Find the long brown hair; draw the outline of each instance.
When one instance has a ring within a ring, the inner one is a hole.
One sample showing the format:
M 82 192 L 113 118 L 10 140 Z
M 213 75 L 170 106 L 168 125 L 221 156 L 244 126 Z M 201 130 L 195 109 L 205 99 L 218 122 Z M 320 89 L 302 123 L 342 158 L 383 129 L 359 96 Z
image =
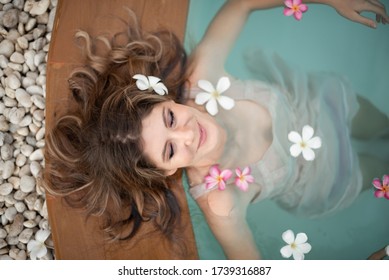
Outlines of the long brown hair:
M 141 122 L 151 111 L 156 104 L 169 100 L 180 101 L 185 80 L 186 54 L 176 35 L 166 31 L 147 33 L 141 30 L 134 14 L 130 12 L 131 21 L 128 25 L 126 32 L 121 32 L 110 38 L 102 37 L 91 38 L 86 32 L 80 31 L 76 33 L 76 38 L 83 39 L 83 48 L 86 59 L 85 66 L 74 71 L 69 79 L 69 86 L 78 107 L 59 119 L 46 137 L 46 149 L 45 156 L 50 170 L 45 186 L 50 193 L 64 197 L 71 206 L 84 208 L 88 215 L 104 215 L 106 219 L 104 230 L 109 233 L 112 239 L 133 237 L 143 221 L 152 220 L 156 227 L 168 236 L 172 235 L 174 227 L 180 219 L 180 208 L 177 200 L 170 188 L 163 172 L 151 164 L 142 153 Z M 151 75 L 160 78 L 169 90 L 168 96 L 159 96 L 154 92 L 142 91 L 138 89 L 132 76 L 136 74 Z M 103 42 L 107 51 L 102 55 L 95 51 L 96 42 Z M 129 214 L 124 218 L 118 220 L 125 208 Z

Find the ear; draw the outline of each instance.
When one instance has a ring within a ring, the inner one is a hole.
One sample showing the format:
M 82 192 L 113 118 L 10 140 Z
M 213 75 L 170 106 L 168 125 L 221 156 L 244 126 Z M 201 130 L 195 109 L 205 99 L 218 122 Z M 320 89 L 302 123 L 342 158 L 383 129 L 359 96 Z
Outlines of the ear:
M 173 169 L 165 171 L 166 176 L 170 176 L 174 174 L 175 172 L 176 174 L 177 169 L 178 168 L 174 169 Z

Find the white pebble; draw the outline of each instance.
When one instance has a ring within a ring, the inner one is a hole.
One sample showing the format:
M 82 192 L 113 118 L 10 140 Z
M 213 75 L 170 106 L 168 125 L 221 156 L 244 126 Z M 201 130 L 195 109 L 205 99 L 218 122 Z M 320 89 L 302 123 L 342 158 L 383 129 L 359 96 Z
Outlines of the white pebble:
M 32 106 L 33 102 L 32 102 L 30 94 L 27 93 L 24 89 L 20 88 L 17 88 L 15 92 L 15 97 L 17 101 L 18 101 L 20 105 L 26 108 L 30 108 Z
M 33 114 L 33 118 L 37 120 L 37 121 L 41 121 L 44 120 L 44 111 L 42 110 L 35 110 Z
M 16 131 L 17 134 L 21 136 L 26 137 L 28 134 L 29 136 L 29 129 L 26 127 L 20 127 L 22 128 L 18 128 Z
M 43 51 L 38 53 L 34 56 L 34 64 L 37 68 L 42 62 L 44 62 L 46 54 Z
M 32 30 L 36 24 L 36 19 L 34 18 L 29 18 L 29 19 L 25 26 L 25 30 L 28 32 Z
M 1 158 L 5 161 L 11 159 L 13 155 L 13 149 L 11 145 L 9 144 L 4 144 L 1 148 Z
M 21 149 L 21 153 L 27 157 L 28 157 L 32 154 L 33 150 L 33 147 L 27 144 L 23 144 L 25 145 L 22 145 L 20 149 Z
M 27 210 L 23 212 L 23 216 L 28 220 L 34 220 L 36 217 L 36 213 L 37 215 L 36 211 L 31 210 Z
M 21 200 L 25 199 L 28 194 L 25 193 L 20 190 L 17 190 L 14 194 L 14 199 L 18 201 L 23 201 Z
M 14 51 L 14 44 L 10 41 L 6 39 L 0 42 L 0 55 L 4 55 L 6 57 L 10 57 Z
M 26 210 L 26 206 L 25 205 L 22 201 L 19 201 L 14 205 L 15 209 L 19 212 L 17 213 L 22 213 Z
M 0 228 L 0 239 L 4 239 L 7 235 L 7 233 L 4 229 Z M 0 247 L 1 249 L 1 244 Z
M 28 220 L 24 222 L 23 225 L 27 228 L 33 228 L 37 226 L 38 224 L 36 221 L 32 220 Z
M 18 238 L 21 243 L 27 244 L 28 242 L 31 238 L 33 234 L 33 229 L 29 228 L 27 228 L 23 230 L 20 234 Z
M 9 183 L 5 183 L 1 185 L 0 186 L 0 195 L 4 195 L 4 196 L 9 194 L 11 193 L 13 189 L 13 185 Z
M 16 89 L 20 88 L 21 84 L 21 83 L 17 76 L 13 74 L 9 76 L 5 79 L 6 85 L 7 86 L 10 88 L 15 90 Z
M 17 166 L 21 167 L 22 166 L 26 163 L 27 159 L 25 155 L 21 154 L 19 154 L 16 158 L 15 162 Z
M 4 214 L 8 221 L 13 221 L 17 213 L 17 211 L 15 207 L 11 207 L 7 208 Z
M 8 58 L 2 54 L 0 56 L 0 67 L 4 69 L 6 68 L 9 62 Z M 0 44 L 1 46 L 1 42 Z M 1 53 L 1 49 L 0 51 Z
M 20 120 L 21 121 L 25 114 L 25 112 L 24 108 L 18 108 L 14 107 L 10 109 L 9 116 L 9 121 L 13 124 L 19 124 Z
M 25 88 L 27 88 L 32 85 L 35 85 L 35 79 L 31 77 L 24 77 L 22 80 L 22 86 Z
M 40 15 L 44 14 L 47 10 L 50 4 L 50 0 L 42 0 L 38 2 L 34 2 L 30 11 L 29 11 L 31 15 Z
M 21 49 L 28 49 L 28 40 L 24 37 L 20 37 L 17 39 L 17 43 Z M 25 61 L 25 59 L 23 56 L 23 61 Z
M 37 141 L 38 141 L 44 138 L 45 134 L 45 127 L 41 127 L 43 128 L 40 128 L 36 135 L 36 137 Z
M 41 165 L 36 161 L 32 161 L 30 164 L 30 169 L 31 173 L 35 178 L 39 176 L 42 169 Z
M 27 115 L 19 122 L 19 126 L 21 127 L 25 127 L 29 126 L 32 122 L 32 118 L 31 115 Z
M 42 149 L 38 149 L 36 150 L 31 154 L 29 158 L 31 162 L 32 161 L 38 161 L 43 160 L 43 153 Z
M 30 94 L 33 95 L 37 95 L 35 94 L 42 95 L 43 95 L 43 90 L 41 86 L 36 85 L 32 85 L 28 87 L 27 87 L 26 91 Z
M 15 52 L 11 55 L 10 60 L 11 61 L 15 63 L 22 64 L 25 62 L 25 58 L 24 57 L 21 53 L 17 52 Z M 24 37 L 20 37 L 18 38 L 22 38 Z
M 45 100 L 43 96 L 39 95 L 33 95 L 31 98 L 33 103 L 40 109 L 44 109 L 45 107 Z
M 4 164 L 2 176 L 3 179 L 8 179 L 13 173 L 15 169 L 15 166 L 13 162 L 8 160 L 9 161 L 4 162 Z
M 31 50 L 27 50 L 24 54 L 26 66 L 27 65 L 31 71 L 35 71 L 36 69 L 36 67 L 34 63 L 34 57 L 36 53 L 35 51 Z
M 8 28 L 12 28 L 16 26 L 18 22 L 19 14 L 18 16 L 19 11 L 16 9 L 10 9 L 5 12 L 3 16 L 3 25 Z
M 20 190 L 24 192 L 25 193 L 29 193 L 35 190 L 35 184 L 36 186 L 35 178 L 31 176 L 29 176 L 25 175 L 21 177 L 20 184 Z

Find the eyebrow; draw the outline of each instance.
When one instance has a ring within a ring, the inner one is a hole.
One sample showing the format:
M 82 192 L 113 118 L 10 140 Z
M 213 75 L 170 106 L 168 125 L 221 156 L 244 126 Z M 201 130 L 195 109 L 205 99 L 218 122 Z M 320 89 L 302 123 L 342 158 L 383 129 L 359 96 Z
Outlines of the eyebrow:
M 162 118 L 165 126 L 167 129 L 167 124 L 166 111 L 164 106 L 162 112 Z M 166 162 L 166 155 L 167 143 L 165 143 L 162 153 L 162 158 L 163 162 Z

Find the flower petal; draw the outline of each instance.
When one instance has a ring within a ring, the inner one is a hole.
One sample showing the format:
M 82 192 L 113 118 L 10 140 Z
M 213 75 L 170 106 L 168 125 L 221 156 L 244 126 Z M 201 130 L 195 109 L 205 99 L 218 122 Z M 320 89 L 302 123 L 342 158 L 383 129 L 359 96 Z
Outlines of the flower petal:
M 221 171 L 218 166 L 219 165 L 214 165 L 210 168 L 209 173 L 213 178 L 217 178 L 220 175 Z
M 248 189 L 248 184 L 246 180 L 243 180 L 243 181 L 238 178 L 236 178 L 235 181 L 235 185 L 240 189 L 243 191 L 247 191 Z
M 218 184 L 218 189 L 221 190 L 225 190 L 226 186 L 226 184 L 224 180 L 221 180 Z
M 304 254 L 297 250 L 294 250 L 293 253 L 293 258 L 296 260 L 304 260 Z
M 385 192 L 385 193 L 384 197 L 389 200 L 389 192 Z
M 374 192 L 375 197 L 380 198 L 384 197 L 385 194 L 384 191 L 378 190 Z
M 304 142 L 306 142 L 311 139 L 314 134 L 314 131 L 312 127 L 308 125 L 305 125 L 302 130 L 302 138 Z
M 297 244 L 302 244 L 306 242 L 307 242 L 308 238 L 306 234 L 304 233 L 298 233 L 296 237 L 295 242 Z
M 281 255 L 285 258 L 289 258 L 292 254 L 293 251 L 292 250 L 290 245 L 285 245 L 287 246 L 282 247 L 280 250 Z
M 216 91 L 220 92 L 218 93 L 220 94 L 227 90 L 230 86 L 231 85 L 230 80 L 228 77 L 221 77 L 218 81 L 216 88 Z
M 382 181 L 383 181 L 383 185 L 388 186 L 389 184 L 389 175 L 384 175 Z
M 146 76 L 145 76 L 141 74 L 137 74 L 132 77 L 132 78 L 137 80 L 136 83 L 138 89 L 143 90 L 147 90 L 150 86 L 149 81 Z
M 284 8 L 283 14 L 286 16 L 290 16 L 294 14 L 294 10 L 289 8 Z
M 313 150 L 309 148 L 306 148 L 302 150 L 302 153 L 305 160 L 310 161 L 314 160 L 315 158 L 315 154 Z
M 300 145 L 298 144 L 293 144 L 290 148 L 290 152 L 293 157 L 298 157 L 302 151 L 302 149 Z
M 197 94 L 195 98 L 195 103 L 199 105 L 203 105 L 204 104 L 211 99 L 211 94 L 210 94 L 206 92 L 201 92 Z
M 242 172 L 243 175 L 249 175 L 251 172 L 251 168 L 247 166 L 247 167 L 244 168 Z
M 304 244 L 300 244 L 298 245 L 299 251 L 300 251 L 304 254 L 306 254 L 310 252 L 312 248 L 312 246 L 308 243 L 302 243 Z
M 293 6 L 297 6 L 301 5 L 302 1 L 300 0 L 292 0 L 292 4 Z
M 209 93 L 213 93 L 215 90 L 214 86 L 209 81 L 205 80 L 199 80 L 198 83 L 198 87 L 204 90 Z
M 38 230 L 35 235 L 35 239 L 40 242 L 43 243 L 44 243 L 49 236 L 50 235 L 50 231 L 48 230 Z
M 149 83 L 151 87 L 153 87 L 158 84 L 161 80 L 160 78 L 153 76 L 149 76 L 147 77 L 149 82 Z
M 298 143 L 302 142 L 302 138 L 301 138 L 300 134 L 295 131 L 291 131 L 288 135 L 289 142 L 290 141 L 294 143 Z
M 231 178 L 232 174 L 233 174 L 231 170 L 227 169 L 223 170 L 220 174 L 220 175 L 223 179 L 225 181 L 229 180 Z
M 308 10 L 308 6 L 304 4 L 300 4 L 302 5 L 299 5 L 299 10 L 304 13 L 305 12 Z
M 35 240 L 29 240 L 28 244 L 27 245 L 27 251 L 31 252 L 31 250 L 32 252 L 34 248 L 40 245 L 40 242 L 39 242 Z
M 285 0 L 284 2 L 285 6 L 289 7 L 290 9 L 293 5 L 293 1 L 291 0 Z
M 282 239 L 288 244 L 290 244 L 294 242 L 295 237 L 293 231 L 289 229 L 289 230 L 286 231 L 282 233 Z
M 160 82 L 160 83 L 157 84 L 153 86 L 153 88 L 156 93 L 160 95 L 164 95 L 168 93 L 168 90 L 164 84 Z
M 372 181 L 373 186 L 378 189 L 381 190 L 382 190 L 382 185 L 380 179 L 376 178 Z
M 313 149 L 317 149 L 321 147 L 322 143 L 321 138 L 317 136 L 318 137 L 313 137 L 313 138 L 307 141 L 308 146 Z
M 47 249 L 45 245 L 44 247 L 44 244 L 42 244 L 38 247 L 40 248 L 36 251 L 36 257 L 40 258 L 44 257 L 47 253 Z
M 35 250 L 31 250 L 33 251 L 30 251 L 30 259 L 32 260 L 36 260 L 37 258 L 37 252 L 39 251 Z
M 207 102 L 207 103 L 205 107 L 206 107 L 207 112 L 211 115 L 214 116 L 218 113 L 218 109 L 216 100 L 212 98 Z
M 251 175 L 247 175 L 246 174 L 245 179 L 248 183 L 253 183 L 254 181 L 254 177 Z
M 235 170 L 235 174 L 238 176 L 236 177 L 240 177 L 242 174 L 242 172 L 240 168 L 236 168 Z
M 235 102 L 232 98 L 225 96 L 219 96 L 219 98 L 217 98 L 217 100 L 221 107 L 222 107 L 226 110 L 229 110 L 233 108 L 235 104 Z
M 295 10 L 294 16 L 296 20 L 300 21 L 302 18 L 302 12 L 297 10 L 296 12 Z M 303 257 L 304 259 L 304 256 Z

